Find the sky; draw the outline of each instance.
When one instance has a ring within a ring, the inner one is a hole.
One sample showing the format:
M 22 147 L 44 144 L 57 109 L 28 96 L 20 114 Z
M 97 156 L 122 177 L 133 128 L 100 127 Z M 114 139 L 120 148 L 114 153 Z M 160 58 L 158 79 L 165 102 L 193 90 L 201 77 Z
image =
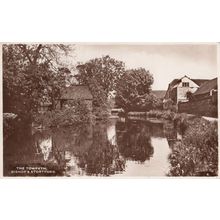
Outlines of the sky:
M 154 78 L 154 84 L 152 85 L 152 89 L 157 90 L 166 90 L 170 82 L 175 78 L 180 78 L 186 75 L 193 79 L 211 79 L 217 76 L 217 44 L 146 44 L 84 44 L 77 44 L 75 47 L 75 60 L 79 62 L 85 62 L 91 59 L 101 57 L 108 54 L 111 57 L 124 62 L 127 69 L 142 67 L 150 71 Z

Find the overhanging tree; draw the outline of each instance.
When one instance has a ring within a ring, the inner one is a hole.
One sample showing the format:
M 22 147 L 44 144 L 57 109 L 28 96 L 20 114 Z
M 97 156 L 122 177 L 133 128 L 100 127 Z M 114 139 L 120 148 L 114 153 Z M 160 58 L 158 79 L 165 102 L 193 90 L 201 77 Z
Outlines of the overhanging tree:
M 59 91 L 65 82 L 65 77 L 67 73 L 60 68 L 62 65 L 59 58 L 67 54 L 72 50 L 71 46 L 60 44 L 5 44 L 3 47 L 3 97 L 4 111 L 10 111 L 19 114 L 30 116 L 37 111 L 38 104 L 44 97 L 48 98 L 53 103 L 54 98 L 59 95 Z

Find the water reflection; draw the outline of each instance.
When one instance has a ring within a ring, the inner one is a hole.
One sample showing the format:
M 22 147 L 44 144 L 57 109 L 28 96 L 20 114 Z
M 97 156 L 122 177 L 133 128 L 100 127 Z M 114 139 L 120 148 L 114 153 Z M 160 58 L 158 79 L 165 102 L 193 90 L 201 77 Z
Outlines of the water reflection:
M 141 162 L 143 162 L 146 160 L 148 160 L 153 156 L 154 150 L 151 144 L 150 134 L 148 126 L 144 126 L 140 123 L 132 123 L 132 121 L 128 121 L 130 122 L 120 124 L 120 121 L 117 125 L 117 143 L 119 147 L 119 149 L 121 153 L 125 159 L 129 159 Z
M 98 123 L 94 125 L 89 124 L 65 128 L 61 128 L 45 131 L 39 131 L 32 134 L 30 130 L 20 130 L 4 142 L 4 176 L 46 176 L 50 175 L 55 176 L 128 176 L 165 176 L 169 168 L 168 154 L 171 152 L 169 146 L 173 140 L 177 139 L 177 132 L 170 125 L 159 123 L 153 123 L 144 121 L 132 120 L 124 122 L 115 120 L 112 120 L 107 123 Z M 24 167 L 31 167 L 40 167 L 45 169 L 49 172 L 32 173 L 24 172 L 11 172 Z

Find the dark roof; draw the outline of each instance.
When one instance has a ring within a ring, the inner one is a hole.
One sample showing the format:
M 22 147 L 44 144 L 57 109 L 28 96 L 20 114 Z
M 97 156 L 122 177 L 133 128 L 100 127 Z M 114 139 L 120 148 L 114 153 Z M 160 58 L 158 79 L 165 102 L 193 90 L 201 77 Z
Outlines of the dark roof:
M 170 87 L 172 87 L 179 83 L 180 81 L 181 83 L 181 79 L 174 79 L 170 84 L 169 83 Z
M 210 80 L 206 79 L 190 79 L 193 81 L 199 86 L 200 86 L 204 83 Z
M 166 90 L 153 90 L 152 93 L 154 95 L 158 98 L 164 98 L 165 94 L 166 94 Z
M 213 89 L 217 89 L 217 78 L 214 78 L 214 79 L 206 81 L 206 82 L 201 85 L 201 87 L 192 95 L 199 95 L 208 93 Z
M 199 86 L 208 81 L 210 80 L 206 79 L 192 79 L 188 78 L 197 84 Z M 181 83 L 181 79 L 174 79 L 170 84 L 171 88 L 172 87 L 179 83 L 180 81 Z
M 180 82 L 182 80 L 178 79 L 174 79 L 170 84 L 169 82 L 168 89 L 166 91 L 164 98 L 166 99 L 170 98 L 168 96 L 168 92 L 172 90 L 174 86 Z
M 61 98 L 59 99 L 92 99 L 93 97 L 88 87 L 89 86 L 79 85 L 72 85 L 74 86 L 67 87 L 63 90 L 61 94 Z

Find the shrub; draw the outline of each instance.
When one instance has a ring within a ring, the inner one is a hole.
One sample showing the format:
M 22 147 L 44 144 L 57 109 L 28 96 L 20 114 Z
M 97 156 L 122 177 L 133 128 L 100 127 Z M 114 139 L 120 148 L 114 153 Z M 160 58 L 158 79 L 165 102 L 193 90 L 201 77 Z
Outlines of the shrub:
M 43 125 L 45 127 L 66 126 L 70 126 L 73 125 L 77 123 L 89 122 L 93 120 L 93 117 L 90 111 L 85 103 L 79 100 L 77 100 L 71 105 L 73 106 L 64 109 L 51 111 L 46 112 L 43 114 L 38 114 L 35 118 L 35 123 L 39 125 Z
M 169 99 L 165 101 L 163 105 L 164 110 L 168 110 L 172 111 L 177 112 L 177 108 L 174 102 L 170 99 Z
M 18 123 L 18 119 L 16 114 L 10 113 L 3 113 L 3 136 L 5 140 L 8 137 L 15 131 L 17 123 Z
M 169 110 L 165 111 L 157 110 L 152 110 L 148 112 L 147 111 L 146 116 L 149 117 L 168 120 L 173 120 L 174 116 L 175 118 L 175 113 Z
M 170 163 L 171 163 L 171 167 L 170 171 L 168 175 L 175 176 L 217 176 L 218 170 L 218 141 L 217 122 L 210 122 L 203 119 L 196 118 L 188 122 L 188 126 L 184 135 L 182 142 L 179 142 L 173 146 L 172 152 L 169 157 Z
M 109 116 L 110 112 L 107 108 L 99 107 L 94 107 L 93 110 L 92 114 L 95 119 L 102 120 L 107 120 L 108 116 Z
M 147 117 L 157 118 L 161 118 L 163 113 L 162 111 L 154 110 L 149 110 L 151 111 L 147 112 Z
M 187 128 L 189 124 L 190 117 L 185 113 L 180 113 L 182 114 L 175 114 L 174 119 L 173 117 L 174 127 L 179 127 L 181 132 L 184 133 Z

